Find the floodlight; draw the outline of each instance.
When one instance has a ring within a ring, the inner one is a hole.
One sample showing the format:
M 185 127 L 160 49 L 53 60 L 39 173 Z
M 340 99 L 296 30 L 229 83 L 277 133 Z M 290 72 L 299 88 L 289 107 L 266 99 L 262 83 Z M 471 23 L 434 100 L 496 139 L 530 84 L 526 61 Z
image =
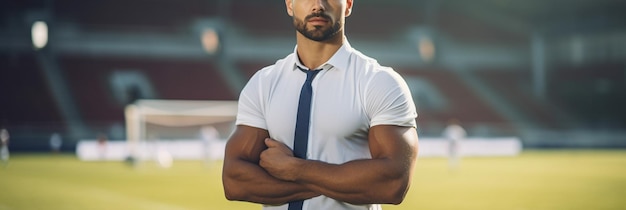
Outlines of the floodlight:
M 45 21 L 35 21 L 32 26 L 31 31 L 31 35 L 33 46 L 38 50 L 43 48 L 47 45 L 48 39 L 48 27 Z
M 435 46 L 433 40 L 428 36 L 423 36 L 418 39 L 418 46 L 419 54 L 423 61 L 427 62 L 431 62 L 434 59 L 435 55 Z
M 220 40 L 218 32 L 215 29 L 211 28 L 207 28 L 202 31 L 201 38 L 202 45 L 205 51 L 210 54 L 215 54 L 218 50 L 220 46 Z

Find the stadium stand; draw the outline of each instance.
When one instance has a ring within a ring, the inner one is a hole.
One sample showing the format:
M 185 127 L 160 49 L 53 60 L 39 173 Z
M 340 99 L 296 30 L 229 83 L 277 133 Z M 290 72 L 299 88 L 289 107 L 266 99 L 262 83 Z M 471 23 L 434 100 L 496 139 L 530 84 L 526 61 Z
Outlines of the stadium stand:
M 270 62 L 266 63 L 260 62 L 253 62 L 241 61 L 237 63 L 237 67 L 242 71 L 246 78 L 247 79 L 251 78 L 258 70 L 260 70 L 265 67 L 274 64 Z
M 515 44 L 524 44 L 528 42 L 528 38 L 523 34 L 516 33 L 499 28 L 493 25 L 461 13 L 448 10 L 442 11 L 438 14 L 436 26 L 442 33 L 455 38 L 456 40 L 465 42 L 482 43 L 497 43 L 510 45 Z
M 89 121 L 103 122 L 114 121 L 124 121 L 123 111 L 125 104 L 116 103 L 113 93 L 110 79 L 112 74 L 117 71 L 134 71 L 139 72 L 145 76 L 154 88 L 154 98 L 167 99 L 205 100 L 209 99 L 218 100 L 231 100 L 236 99 L 236 93 L 231 92 L 211 62 L 183 62 L 171 60 L 167 61 L 137 59 L 73 57 L 68 56 L 61 59 L 62 66 L 66 71 L 69 82 L 82 113 L 84 118 Z
M 617 62 L 605 62 L 605 63 L 581 65 L 577 66 L 565 65 L 560 66 L 549 72 L 548 81 L 548 97 L 553 100 L 556 105 L 574 115 L 578 119 L 583 119 L 578 122 L 582 126 L 597 129 L 617 129 L 626 126 L 626 111 L 622 108 L 626 106 L 626 82 L 626 64 Z
M 11 54 L 7 54 L 1 53 L 0 58 L 0 97 L 0 126 L 6 126 L 12 133 L 11 148 L 16 150 L 25 149 L 36 149 L 43 150 L 47 149 L 47 141 L 42 143 L 41 139 L 47 139 L 51 133 L 61 130 L 66 130 L 66 124 L 58 108 L 54 97 L 50 91 L 45 77 L 34 55 L 29 53 Z
M 556 114 L 557 110 L 552 110 L 553 105 L 547 104 L 552 102 L 533 95 L 532 96 L 530 72 L 529 71 L 509 70 L 501 70 L 477 70 L 472 72 L 488 85 L 513 107 L 524 115 L 530 118 L 538 126 L 543 128 L 556 129 L 564 127 L 564 123 L 559 120 Z
M 470 134 L 475 135 L 479 135 L 487 133 L 494 135 L 502 135 L 506 134 L 510 135 L 515 132 L 510 123 L 481 98 L 472 88 L 468 86 L 453 72 L 444 68 L 430 68 L 426 69 L 404 68 L 400 67 L 395 69 L 406 78 L 415 77 L 424 79 L 433 84 L 437 91 L 441 93 L 445 99 L 445 109 L 439 109 L 436 107 L 419 107 L 420 102 L 420 98 L 415 99 L 419 110 L 418 123 L 424 127 L 423 132 L 428 135 L 439 135 L 439 133 L 450 119 L 459 119 L 469 130 Z
M 397 38 L 399 34 L 403 34 L 407 29 L 416 24 L 423 21 L 423 17 L 422 17 L 408 6 L 401 4 L 389 4 L 388 6 L 382 7 L 377 4 L 369 4 L 365 3 L 361 4 L 357 3 L 354 8 L 354 15 L 350 16 L 347 20 L 350 24 L 347 26 L 346 33 L 348 37 L 360 38 L 381 39 L 383 40 L 393 38 Z M 388 18 L 380 18 L 383 17 L 399 17 L 390 22 Z
M 470 88 L 463 84 L 463 83 L 453 72 L 444 69 L 424 70 L 409 70 L 398 68 L 399 72 L 406 77 L 420 77 L 429 81 L 435 85 L 437 89 L 441 91 L 448 101 L 449 109 L 442 113 L 436 114 L 437 113 L 429 114 L 427 110 L 421 116 L 427 119 L 444 122 L 451 118 L 457 118 L 463 122 L 472 123 L 480 122 L 497 123 L 504 123 L 507 121 L 491 108 Z M 433 119 L 428 119 L 431 115 Z
M 145 33 L 147 32 L 173 34 L 184 32 L 194 19 L 209 16 L 214 16 L 218 14 L 218 8 L 215 2 L 199 0 L 189 0 L 184 3 L 173 1 L 161 1 L 139 0 L 130 1 L 116 0 L 92 2 L 88 2 L 77 0 L 70 0 L 68 1 L 59 1 L 52 4 L 56 19 L 60 21 L 65 21 L 74 23 L 83 30 L 91 31 L 112 32 L 127 33 L 138 32 Z
M 231 3 L 229 21 L 235 26 L 256 36 L 286 35 L 295 33 L 292 27 L 291 19 L 289 17 L 285 9 L 284 1 L 266 2 L 268 1 L 256 1 L 247 0 L 243 1 L 232 1 Z M 249 14 L 247 15 L 237 15 L 239 14 Z
M 228 36 L 226 44 L 246 40 L 237 47 L 244 48 L 266 40 L 281 40 L 294 34 L 290 18 L 286 14 L 283 1 L 231 0 L 209 1 L 202 0 L 170 1 L 137 0 L 131 1 L 114 0 L 91 2 L 77 0 L 57 1 L 30 0 L 0 2 L 0 104 L 0 121 L 12 126 L 13 148 L 19 150 L 22 141 L 40 149 L 47 146 L 45 140 L 52 132 L 69 130 L 66 107 L 59 103 L 49 79 L 37 53 L 29 43 L 30 22 L 38 18 L 49 19 L 51 37 L 49 56 L 66 85 L 71 100 L 78 111 L 79 119 L 96 132 L 115 124 L 123 126 L 123 107 L 137 98 L 197 100 L 235 100 L 238 96 L 237 83 L 243 83 L 258 70 L 273 63 L 274 54 L 257 57 L 254 53 L 263 53 L 267 45 L 259 45 L 253 50 L 237 49 L 243 56 L 232 54 L 228 58 L 205 53 L 196 37 L 198 20 L 217 20 L 224 28 L 216 29 Z M 562 6 L 562 2 L 538 1 L 498 4 L 488 1 L 457 1 L 433 3 L 439 1 L 370 0 L 356 2 L 353 15 L 348 18 L 347 35 L 360 50 L 390 44 L 391 48 L 415 45 L 412 30 L 424 28 L 434 31 L 436 56 L 448 55 L 464 62 L 471 60 L 475 66 L 467 67 L 453 59 L 435 59 L 432 63 L 406 62 L 420 65 L 393 66 L 402 76 L 433 89 L 430 97 L 441 98 L 439 102 L 420 107 L 418 121 L 425 134 L 437 135 L 448 119 L 457 118 L 467 125 L 470 134 L 477 134 L 486 126 L 490 135 L 516 133 L 515 122 L 482 94 L 451 66 L 462 66 L 515 110 L 532 121 L 538 129 L 553 130 L 584 128 L 625 128 L 626 87 L 622 45 L 616 44 L 624 34 L 615 29 L 623 28 L 623 11 L 609 0 L 581 1 L 580 5 L 557 12 L 553 9 Z M 543 37 L 546 53 L 546 94 L 543 98 L 532 95 L 531 70 L 532 38 L 537 34 Z M 122 100 L 112 78 L 119 72 L 145 80 L 138 90 L 124 85 Z M 568 58 L 577 45 L 582 52 L 597 51 L 594 55 L 579 54 L 580 62 L 569 63 L 549 56 Z M 509 56 L 502 56 L 502 61 L 478 63 L 492 58 L 487 53 L 479 54 L 493 49 L 497 52 L 517 52 Z M 167 40 L 168 49 L 153 54 L 147 45 Z M 413 51 L 397 51 L 388 55 L 411 58 Z M 131 43 L 145 37 L 147 41 L 125 48 L 124 43 Z M 599 38 L 587 37 L 587 32 L 606 35 Z M 522 62 L 506 63 L 511 56 Z M 585 48 L 587 44 L 595 44 L 595 48 Z M 480 49 L 475 57 L 468 55 Z M 110 43 L 118 44 L 107 48 Z
M 48 90 L 45 78 L 33 54 L 0 54 L 0 69 L 4 69 L 0 74 L 0 99 L 2 116 L 6 116 L 7 123 L 52 122 L 61 122 L 62 120 L 55 103 L 54 98 Z M 22 110 L 17 112 L 12 112 L 9 110 Z

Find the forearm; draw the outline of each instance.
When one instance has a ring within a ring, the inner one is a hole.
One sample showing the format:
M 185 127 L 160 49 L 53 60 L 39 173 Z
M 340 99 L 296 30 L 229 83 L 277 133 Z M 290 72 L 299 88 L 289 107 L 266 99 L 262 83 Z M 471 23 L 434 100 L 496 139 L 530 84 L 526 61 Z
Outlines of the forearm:
M 410 127 L 386 126 L 375 126 L 370 129 L 368 140 L 372 159 L 363 159 L 350 161 L 342 164 L 333 164 L 312 160 L 306 160 L 294 157 L 285 145 L 274 140 L 266 139 L 265 143 L 269 148 L 261 153 L 259 165 L 272 176 L 282 180 L 300 183 L 312 190 L 326 196 L 345 202 L 356 204 L 369 204 L 380 203 L 397 204 L 402 202 L 407 191 L 417 154 L 417 135 L 415 129 Z M 381 139 L 385 139 L 385 143 L 381 145 Z
M 231 136 L 226 146 L 223 168 L 223 183 L 225 195 L 227 199 L 232 200 L 246 201 L 265 204 L 282 204 L 293 200 L 306 199 L 320 195 L 309 190 L 301 184 L 279 180 L 269 175 L 266 170 L 259 166 L 259 155 L 266 148 L 263 142 L 269 135 L 267 130 L 248 126 L 239 125 L 235 131 Z
M 408 190 L 418 151 L 418 141 L 417 134 L 414 128 L 382 125 L 372 127 L 368 137 L 370 150 L 372 158 L 351 161 L 338 165 L 315 161 L 300 160 L 295 162 L 295 166 L 299 172 L 295 178 L 296 182 L 301 183 L 313 190 L 329 197 L 354 204 L 369 204 L 373 203 L 388 204 L 397 204 L 401 203 Z
M 223 172 L 223 177 L 224 189 L 227 199 L 232 200 L 246 201 L 251 202 L 265 204 L 283 204 L 291 201 L 311 198 L 320 195 L 310 190 L 301 184 L 280 180 L 270 176 L 267 172 L 257 165 L 253 163 L 241 160 L 225 161 L 225 169 Z
M 411 165 L 401 166 L 388 159 L 369 159 L 365 160 L 357 160 L 339 165 L 325 163 L 317 161 L 305 160 L 299 163 L 298 169 L 301 171 L 296 178 L 296 183 L 301 183 L 310 189 L 332 198 L 354 204 L 365 204 L 378 203 L 397 204 L 401 202 L 408 189 L 410 178 Z

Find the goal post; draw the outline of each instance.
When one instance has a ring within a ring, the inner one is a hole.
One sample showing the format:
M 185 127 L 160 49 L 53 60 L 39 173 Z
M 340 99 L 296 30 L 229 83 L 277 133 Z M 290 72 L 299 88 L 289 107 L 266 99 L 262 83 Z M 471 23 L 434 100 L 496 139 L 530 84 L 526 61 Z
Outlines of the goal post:
M 136 160 L 155 159 L 160 157 L 155 155 L 166 151 L 173 159 L 201 159 L 221 157 L 220 151 L 223 155 L 223 147 L 225 140 L 232 131 L 235 123 L 237 108 L 237 101 L 197 100 L 138 100 L 125 108 L 127 143 L 129 156 Z

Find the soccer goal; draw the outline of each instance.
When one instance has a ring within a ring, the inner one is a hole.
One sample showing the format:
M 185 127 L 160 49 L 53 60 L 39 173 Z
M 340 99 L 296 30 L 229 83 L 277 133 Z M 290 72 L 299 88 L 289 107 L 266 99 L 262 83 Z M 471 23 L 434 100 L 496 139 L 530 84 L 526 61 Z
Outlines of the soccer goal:
M 135 103 L 127 106 L 125 110 L 128 152 L 130 157 L 136 160 L 154 160 L 167 163 L 173 159 L 218 159 L 223 157 L 224 147 L 227 139 L 234 127 L 237 109 L 237 101 L 202 101 L 180 100 L 139 100 Z

